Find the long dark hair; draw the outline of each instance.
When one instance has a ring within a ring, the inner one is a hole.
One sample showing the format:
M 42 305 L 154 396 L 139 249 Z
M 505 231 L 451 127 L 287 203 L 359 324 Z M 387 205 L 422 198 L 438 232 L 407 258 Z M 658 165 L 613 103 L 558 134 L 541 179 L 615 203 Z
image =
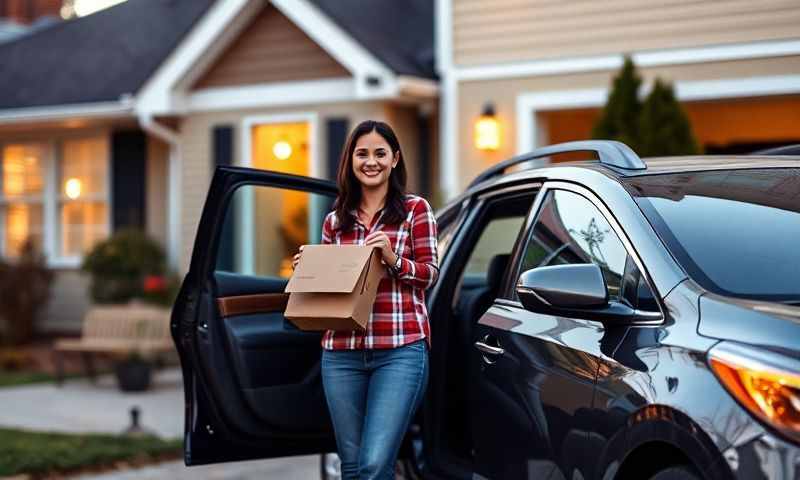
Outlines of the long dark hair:
M 352 229 L 356 219 L 349 211 L 359 208 L 362 192 L 361 186 L 352 169 L 352 158 L 358 139 L 362 136 L 374 131 L 383 137 L 389 145 L 393 154 L 398 156 L 398 163 L 390 172 L 388 191 L 384 206 L 383 216 L 381 220 L 382 224 L 397 224 L 404 220 L 407 213 L 404 198 L 406 191 L 407 174 L 400 144 L 392 128 L 387 123 L 371 120 L 360 122 L 351 133 L 345 145 L 339 164 L 337 179 L 339 194 L 333 206 L 338 220 L 336 228 L 345 231 Z

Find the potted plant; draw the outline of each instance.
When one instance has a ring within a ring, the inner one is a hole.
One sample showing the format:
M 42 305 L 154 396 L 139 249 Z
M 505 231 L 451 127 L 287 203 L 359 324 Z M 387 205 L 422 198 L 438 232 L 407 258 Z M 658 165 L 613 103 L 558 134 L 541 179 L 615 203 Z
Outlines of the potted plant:
M 147 359 L 139 351 L 133 351 L 122 359 L 114 363 L 114 370 L 120 390 L 128 392 L 135 392 L 144 391 L 148 389 L 151 383 L 152 375 L 152 362 Z

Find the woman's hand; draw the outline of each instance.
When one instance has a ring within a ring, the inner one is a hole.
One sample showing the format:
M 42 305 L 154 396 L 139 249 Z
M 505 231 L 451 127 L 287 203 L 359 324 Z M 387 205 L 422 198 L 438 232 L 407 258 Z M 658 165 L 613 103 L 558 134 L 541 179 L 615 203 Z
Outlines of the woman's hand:
M 367 236 L 365 240 L 365 245 L 370 246 L 376 246 L 380 248 L 383 261 L 388 265 L 394 265 L 397 259 L 397 255 L 393 252 L 389 238 L 384 231 L 375 231 Z
M 293 256 L 292 265 L 292 266 L 293 271 L 296 267 L 300 259 L 304 246 L 305 245 L 301 245 L 298 252 Z

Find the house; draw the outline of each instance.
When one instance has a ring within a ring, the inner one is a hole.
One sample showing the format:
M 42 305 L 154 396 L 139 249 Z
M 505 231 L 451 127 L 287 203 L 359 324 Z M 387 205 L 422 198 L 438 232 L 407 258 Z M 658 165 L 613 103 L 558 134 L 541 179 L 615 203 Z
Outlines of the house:
M 497 161 L 542 145 L 591 137 L 591 129 L 606 99 L 611 80 L 627 54 L 632 57 L 644 79 L 646 92 L 656 76 L 672 82 L 689 116 L 694 132 L 706 153 L 739 153 L 800 140 L 800 3 L 790 0 L 751 2 L 708 0 L 692 2 L 649 2 L 618 0 L 579 2 L 436 0 L 437 43 L 437 71 L 440 75 L 441 102 L 440 115 L 441 154 L 440 175 L 447 199 L 461 190 L 480 170 Z M 474 137 L 477 124 L 488 105 L 499 128 L 496 148 L 478 149 Z
M 274 169 L 331 179 L 348 129 L 363 119 L 384 119 L 397 127 L 410 172 L 409 188 L 429 195 L 437 168 L 438 85 L 434 69 L 433 8 L 431 1 L 357 0 L 130 0 L 106 10 L 52 26 L 0 46 L 0 156 L 3 188 L 0 192 L 0 255 L 13 259 L 25 238 L 33 238 L 57 273 L 54 294 L 40 326 L 52 330 L 76 329 L 88 305 L 87 280 L 78 268 L 86 250 L 122 227 L 140 227 L 164 246 L 173 269 L 186 273 L 198 221 L 215 165 L 228 164 Z M 290 162 L 276 162 L 274 152 L 278 142 Z

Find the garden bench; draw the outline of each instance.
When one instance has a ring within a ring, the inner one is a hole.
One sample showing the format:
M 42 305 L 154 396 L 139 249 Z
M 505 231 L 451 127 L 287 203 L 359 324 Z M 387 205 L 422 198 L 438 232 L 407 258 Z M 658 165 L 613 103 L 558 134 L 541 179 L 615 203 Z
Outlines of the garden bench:
M 58 385 L 62 383 L 64 375 L 63 366 L 63 355 L 67 352 L 76 352 L 81 354 L 87 374 L 93 382 L 96 376 L 92 357 L 97 354 L 114 354 L 120 356 L 139 354 L 145 358 L 166 353 L 175 350 L 170 331 L 170 310 L 144 305 L 124 305 L 122 306 L 97 306 L 90 309 L 83 320 L 81 337 L 76 339 L 57 339 L 54 345 L 53 354 Z

